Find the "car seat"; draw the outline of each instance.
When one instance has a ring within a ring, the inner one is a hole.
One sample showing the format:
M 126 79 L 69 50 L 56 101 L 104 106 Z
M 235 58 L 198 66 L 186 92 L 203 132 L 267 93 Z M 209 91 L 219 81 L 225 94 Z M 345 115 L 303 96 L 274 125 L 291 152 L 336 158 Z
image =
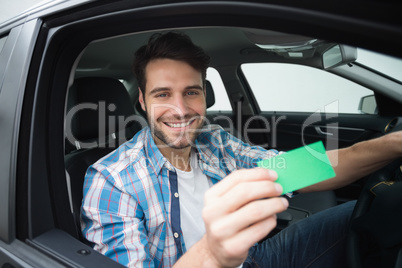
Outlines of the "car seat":
M 68 92 L 66 124 L 66 147 L 65 164 L 70 205 L 76 227 L 76 233 L 72 234 L 74 236 L 85 242 L 82 236 L 80 226 L 80 211 L 83 194 L 83 184 L 86 171 L 88 167 L 102 157 L 111 152 L 124 142 L 130 139 L 141 129 L 147 124 L 145 119 L 139 115 L 135 115 L 134 108 L 130 100 L 128 92 L 122 83 L 116 79 L 100 77 L 86 77 L 76 79 Z

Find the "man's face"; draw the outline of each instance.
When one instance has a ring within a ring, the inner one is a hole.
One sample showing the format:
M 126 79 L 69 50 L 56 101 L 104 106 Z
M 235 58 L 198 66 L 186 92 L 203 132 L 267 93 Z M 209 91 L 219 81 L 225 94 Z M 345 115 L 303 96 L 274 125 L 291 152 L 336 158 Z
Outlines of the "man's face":
M 191 145 L 199 133 L 197 130 L 203 126 L 206 109 L 205 91 L 204 91 L 201 73 L 193 68 L 185 62 L 167 59 L 157 59 L 149 62 L 146 68 L 146 86 L 144 96 L 140 90 L 139 100 L 143 110 L 147 112 L 148 119 L 155 142 L 159 146 L 167 145 L 172 148 L 179 149 L 185 148 Z

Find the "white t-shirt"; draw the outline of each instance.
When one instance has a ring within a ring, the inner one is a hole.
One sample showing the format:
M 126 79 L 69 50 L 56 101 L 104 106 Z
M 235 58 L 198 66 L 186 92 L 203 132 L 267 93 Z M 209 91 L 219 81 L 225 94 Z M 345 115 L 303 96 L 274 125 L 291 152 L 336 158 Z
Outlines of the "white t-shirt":
M 180 204 L 180 213 L 181 227 L 186 248 L 188 250 L 197 242 L 201 239 L 205 232 L 205 226 L 202 217 L 202 211 L 204 204 L 204 194 L 213 184 L 210 178 L 205 175 L 199 167 L 196 152 L 195 154 L 194 149 L 191 153 L 190 163 L 191 167 L 191 171 L 188 172 L 177 169 L 176 170 L 178 178 L 178 188 Z M 241 264 L 238 268 L 242 268 Z
M 178 187 L 180 206 L 180 218 L 184 241 L 187 249 L 188 250 L 197 242 L 201 239 L 205 232 L 205 226 L 202 217 L 202 211 L 204 204 L 204 193 L 213 185 L 211 180 L 205 175 L 199 167 L 196 152 L 195 154 L 194 149 L 191 153 L 190 163 L 191 167 L 191 171 L 188 172 L 177 169 L 176 170 L 178 178 Z

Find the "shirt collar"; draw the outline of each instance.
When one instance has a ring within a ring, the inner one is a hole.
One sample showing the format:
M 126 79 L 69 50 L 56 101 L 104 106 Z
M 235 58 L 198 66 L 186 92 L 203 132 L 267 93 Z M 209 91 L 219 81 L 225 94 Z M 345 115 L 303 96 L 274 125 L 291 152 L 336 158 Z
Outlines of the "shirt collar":
M 228 175 L 221 169 L 221 163 L 223 155 L 221 151 L 221 141 L 217 139 L 211 134 L 213 130 L 210 125 L 206 125 L 208 126 L 204 126 L 203 132 L 199 134 L 195 141 L 195 143 L 201 163 L 201 168 L 205 174 L 219 181 Z
M 148 163 L 152 166 L 155 171 L 156 175 L 160 173 L 161 170 L 164 165 L 170 170 L 174 170 L 174 168 L 172 164 L 164 157 L 155 143 L 149 127 L 150 126 L 148 126 L 145 131 L 145 150 L 146 158 L 148 159 Z

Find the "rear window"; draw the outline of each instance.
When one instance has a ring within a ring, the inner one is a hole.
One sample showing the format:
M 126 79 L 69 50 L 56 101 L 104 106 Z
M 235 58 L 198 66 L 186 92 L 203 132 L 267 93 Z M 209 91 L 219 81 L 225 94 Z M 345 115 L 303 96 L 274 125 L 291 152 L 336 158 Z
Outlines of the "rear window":
M 211 67 L 210 66 L 207 70 L 207 75 L 206 79 L 211 83 L 214 93 L 215 97 L 215 104 L 208 108 L 208 111 L 232 111 L 232 109 L 227 92 L 224 85 L 220 75 L 218 71 L 215 69 Z

